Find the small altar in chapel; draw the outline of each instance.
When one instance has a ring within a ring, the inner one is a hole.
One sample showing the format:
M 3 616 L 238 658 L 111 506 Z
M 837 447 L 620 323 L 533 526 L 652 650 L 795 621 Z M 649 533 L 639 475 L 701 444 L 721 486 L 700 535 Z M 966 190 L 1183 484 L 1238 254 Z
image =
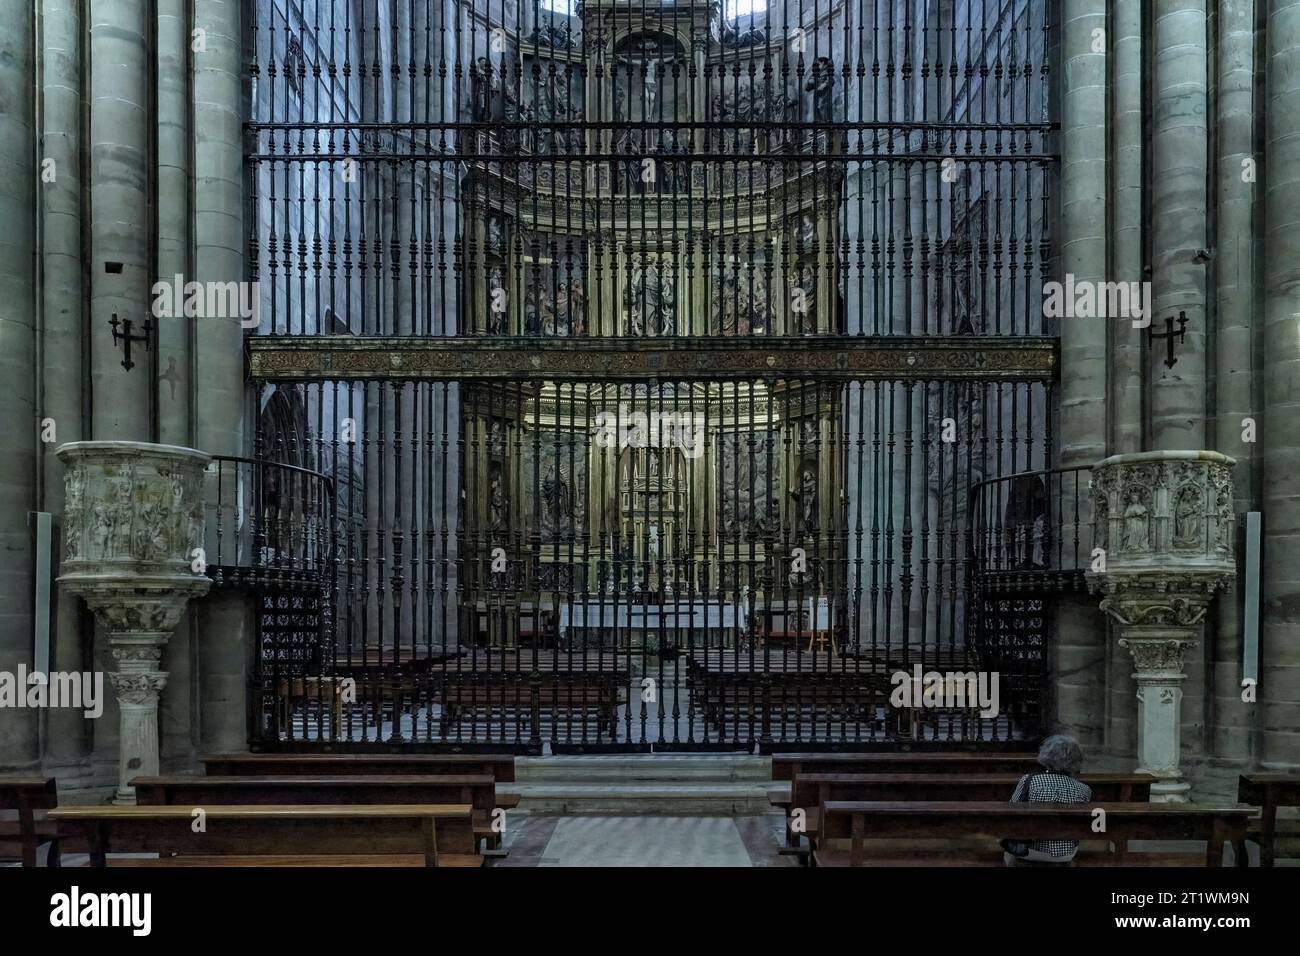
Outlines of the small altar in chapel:
M 645 649 L 651 653 L 657 653 L 661 639 L 665 644 L 685 648 L 689 642 L 698 647 L 732 647 L 744 622 L 735 603 L 701 598 L 676 600 L 670 597 L 647 596 L 644 601 L 637 601 L 634 596 L 619 595 L 561 604 L 559 627 L 562 646 L 610 649 Z

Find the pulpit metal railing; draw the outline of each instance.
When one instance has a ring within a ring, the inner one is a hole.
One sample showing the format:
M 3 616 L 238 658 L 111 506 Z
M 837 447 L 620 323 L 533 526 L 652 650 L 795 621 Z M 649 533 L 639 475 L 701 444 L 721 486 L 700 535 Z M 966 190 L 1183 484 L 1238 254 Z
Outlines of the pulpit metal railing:
M 971 594 L 967 620 L 973 657 L 985 671 L 998 673 L 1007 701 L 1007 717 L 1025 729 L 1042 728 L 1043 689 L 1047 679 L 1048 645 L 1054 630 L 1056 605 L 1061 595 L 1086 593 L 1085 571 L 1094 558 L 1091 519 L 1091 467 L 1080 467 L 1026 471 L 982 481 L 972 487 L 969 501 L 968 582 Z
M 1087 590 L 1082 575 L 1093 558 L 1093 532 L 1091 522 L 1091 466 L 1022 472 L 980 481 L 970 489 L 971 573 L 990 587 L 1003 591 L 1043 592 Z

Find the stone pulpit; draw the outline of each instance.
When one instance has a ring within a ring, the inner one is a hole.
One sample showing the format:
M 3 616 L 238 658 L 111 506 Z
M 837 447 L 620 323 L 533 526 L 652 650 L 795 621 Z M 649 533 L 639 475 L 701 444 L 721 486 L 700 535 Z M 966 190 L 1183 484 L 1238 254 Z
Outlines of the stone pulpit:
M 202 483 L 209 456 L 189 448 L 122 441 L 91 441 L 66 444 L 56 452 L 66 466 L 63 571 L 58 581 L 68 593 L 81 596 L 107 634 L 116 670 L 110 674 L 120 709 L 119 777 L 115 803 L 135 803 L 134 791 L 127 782 L 138 775 L 157 775 L 159 763 L 158 704 L 168 674 L 160 669 L 162 651 L 190 599 L 207 593 L 210 582 L 204 573 Z
M 1153 802 L 1185 802 L 1190 786 L 1180 774 L 1180 730 L 1184 653 L 1198 642 L 1201 624 L 1216 593 L 1230 585 L 1235 577 L 1232 459 L 1210 451 L 1162 451 L 1112 456 L 1093 469 L 1092 496 L 1095 550 L 1087 577 L 1091 591 L 1103 595 L 1099 606 L 1118 626 L 1118 644 L 1129 651 L 1134 661 L 1138 712 L 1138 772 L 1149 772 L 1159 779 L 1151 788 Z

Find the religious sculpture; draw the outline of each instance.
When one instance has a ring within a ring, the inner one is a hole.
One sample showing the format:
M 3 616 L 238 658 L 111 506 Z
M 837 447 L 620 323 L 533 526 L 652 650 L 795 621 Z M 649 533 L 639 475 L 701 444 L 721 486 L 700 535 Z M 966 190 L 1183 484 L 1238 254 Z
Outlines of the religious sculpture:
M 1201 543 L 1201 513 L 1199 492 L 1195 488 L 1187 487 L 1180 492 L 1176 504 L 1174 518 L 1174 545 L 1178 547 L 1198 547 Z
M 808 464 L 801 473 L 799 489 L 790 493 L 797 500 L 800 528 L 804 533 L 815 533 L 818 529 L 817 498 L 817 478 L 814 466 Z
M 549 47 L 553 49 L 566 50 L 573 48 L 575 40 L 570 27 L 566 25 L 562 27 L 551 24 L 539 24 L 527 38 L 525 42 L 539 46 Z
M 813 270 L 808 264 L 801 262 L 796 266 L 792 279 L 792 302 L 798 330 L 801 334 L 816 331 L 816 276 Z
M 650 259 L 644 266 L 639 267 L 626 297 L 629 311 L 628 334 L 634 336 L 656 335 L 667 336 L 675 334 L 675 296 L 671 278 L 661 274 L 659 262 Z
M 471 115 L 474 122 L 486 123 L 493 121 L 496 101 L 500 92 L 500 82 L 487 57 L 478 57 L 471 69 Z
M 815 123 L 828 124 L 834 122 L 834 63 L 829 57 L 819 57 L 813 62 L 810 79 L 805 87 L 805 91 L 813 94 L 813 105 L 812 116 Z
M 655 117 L 658 101 L 660 81 L 659 70 L 659 61 L 652 58 L 647 61 L 644 66 L 643 112 L 642 117 L 647 120 Z
M 572 516 L 572 499 L 569 486 L 562 471 L 552 462 L 549 466 L 542 485 L 541 529 L 545 538 L 555 540 L 569 523 Z
M 1129 493 L 1129 502 L 1123 513 L 1124 521 L 1123 546 L 1126 550 L 1135 551 L 1148 550 L 1150 546 L 1149 529 L 1149 510 L 1142 504 L 1139 492 L 1135 490 Z
M 502 335 L 506 333 L 506 295 L 503 271 L 500 267 L 493 267 L 489 274 L 487 291 L 488 299 L 488 308 L 487 329 L 489 334 L 496 335 Z
M 489 526 L 491 531 L 499 533 L 507 530 L 508 510 L 503 478 L 500 466 L 492 466 L 490 481 L 489 514 Z

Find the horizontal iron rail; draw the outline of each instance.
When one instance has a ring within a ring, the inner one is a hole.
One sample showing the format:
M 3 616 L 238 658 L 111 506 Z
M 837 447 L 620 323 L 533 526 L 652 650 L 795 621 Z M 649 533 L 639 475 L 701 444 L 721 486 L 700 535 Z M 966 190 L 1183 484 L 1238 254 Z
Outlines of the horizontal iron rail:
M 260 382 L 371 380 L 460 380 L 633 381 L 681 377 L 703 380 L 803 377 L 830 380 L 930 381 L 944 379 L 1023 382 L 1054 380 L 1058 366 L 1058 339 L 1044 336 L 1005 337 L 959 336 L 955 337 L 851 336 L 800 337 L 548 338 L 534 337 L 459 337 L 257 336 L 247 339 L 250 378 Z

